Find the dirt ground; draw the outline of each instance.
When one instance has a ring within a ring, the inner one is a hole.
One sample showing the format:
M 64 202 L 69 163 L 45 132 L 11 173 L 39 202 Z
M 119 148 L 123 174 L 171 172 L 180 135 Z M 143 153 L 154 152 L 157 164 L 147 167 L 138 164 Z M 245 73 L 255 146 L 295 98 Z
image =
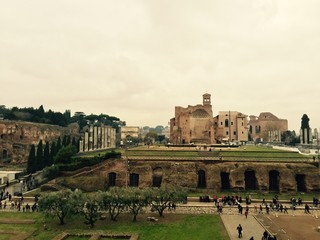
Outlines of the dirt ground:
M 276 234 L 278 240 L 311 240 L 320 239 L 320 232 L 316 230 L 320 225 L 320 219 L 308 214 L 309 215 L 301 215 L 297 216 L 287 215 L 280 215 L 277 217 L 273 215 L 261 215 L 257 217 L 262 223 L 271 233 Z

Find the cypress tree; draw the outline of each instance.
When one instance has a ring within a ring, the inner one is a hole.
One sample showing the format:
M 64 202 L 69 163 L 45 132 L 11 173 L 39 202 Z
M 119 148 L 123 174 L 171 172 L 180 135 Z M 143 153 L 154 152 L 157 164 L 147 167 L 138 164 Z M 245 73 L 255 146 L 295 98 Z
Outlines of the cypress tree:
M 54 156 L 55 156 L 57 152 L 56 149 L 56 144 L 54 141 L 51 143 L 50 154 L 50 165 L 54 164 L 53 163 Z
M 35 150 L 35 146 L 36 145 L 32 144 L 29 154 L 28 158 L 27 167 L 27 171 L 28 173 L 32 173 L 36 172 L 36 163 Z
M 37 147 L 36 162 L 36 170 L 39 171 L 37 170 L 42 170 L 43 168 L 43 145 L 42 140 L 40 140 L 38 145 Z
M 51 165 L 51 161 L 50 150 L 49 142 L 46 142 L 44 150 L 43 167 L 46 167 Z
M 72 144 L 71 142 L 72 146 L 73 146 L 77 147 L 77 143 L 75 137 L 72 138 Z
M 71 138 L 69 134 L 66 138 L 66 146 L 70 145 L 71 143 Z
M 67 146 L 67 137 L 68 136 L 64 135 L 62 141 L 62 146 L 65 147 Z
M 62 147 L 61 142 L 61 138 L 59 137 L 57 141 L 56 146 L 55 152 L 57 153 Z

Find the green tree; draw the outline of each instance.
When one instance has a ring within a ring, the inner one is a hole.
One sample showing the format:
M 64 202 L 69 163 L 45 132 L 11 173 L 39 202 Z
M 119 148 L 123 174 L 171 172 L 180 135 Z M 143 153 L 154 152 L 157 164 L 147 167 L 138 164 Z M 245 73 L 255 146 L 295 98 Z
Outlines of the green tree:
M 303 114 L 302 118 L 301 119 L 301 129 L 306 129 L 304 128 L 308 129 L 310 128 L 309 124 L 309 120 L 310 120 L 307 114 Z
M 160 144 L 161 143 L 165 140 L 165 135 L 159 135 L 157 136 L 157 140 Z
M 71 139 L 70 135 L 67 135 L 66 140 L 66 146 L 70 145 L 71 143 Z
M 123 212 L 124 209 L 126 205 L 125 204 L 124 193 L 124 189 L 117 187 L 113 187 L 108 190 L 110 191 L 104 192 L 102 194 L 102 201 L 101 199 L 102 204 L 102 208 L 106 211 L 108 211 L 109 214 L 112 221 L 116 221 L 117 218 L 121 212 Z
M 67 146 L 67 137 L 65 134 L 62 139 L 62 146 L 65 147 Z
M 27 171 L 28 173 L 32 173 L 36 172 L 37 168 L 36 169 L 36 164 L 35 149 L 35 145 L 33 144 L 32 143 L 28 158 L 27 165 Z
M 45 109 L 44 111 L 43 105 L 41 105 L 36 112 L 37 112 L 37 114 L 40 118 L 44 117 Z
M 148 195 L 149 195 L 150 203 L 151 207 L 157 211 L 158 211 L 160 217 L 163 217 L 163 213 L 166 208 L 168 208 L 169 204 L 173 204 L 172 203 L 176 204 L 180 202 L 184 202 L 187 198 L 187 194 L 185 190 L 179 187 L 170 187 L 164 186 L 166 187 L 162 187 L 154 189 L 150 189 Z
M 95 222 L 98 220 L 99 216 L 99 211 L 98 213 L 100 203 L 101 201 L 101 193 L 97 192 L 99 193 L 89 193 L 85 195 L 82 202 L 84 207 L 82 208 L 82 212 L 83 214 L 87 224 L 90 224 L 91 227 L 94 227 Z
M 281 141 L 285 143 L 287 145 L 291 145 L 293 146 L 300 141 L 299 137 L 296 136 L 295 131 L 286 131 L 282 133 L 281 134 Z
M 65 147 L 64 147 L 60 149 L 54 158 L 54 163 L 69 163 L 71 160 L 72 156 L 76 154 L 77 152 L 77 150 L 75 146 L 70 145 Z
M 145 208 L 149 203 L 148 195 L 147 195 L 145 190 L 144 189 L 134 188 L 127 188 L 125 192 L 125 204 L 128 209 L 133 216 L 133 221 L 134 223 L 137 219 L 138 214 L 142 212 L 143 208 Z
M 62 148 L 61 139 L 60 137 L 59 137 L 56 144 L 56 150 L 55 148 L 56 153 Z
M 57 152 L 56 149 L 56 144 L 54 140 L 51 144 L 50 151 L 50 161 L 52 165 L 54 157 L 55 156 Z
M 51 165 L 52 164 L 51 160 L 50 151 L 50 147 L 49 142 L 46 142 L 44 149 L 43 160 L 43 167 L 46 167 Z
M 52 217 L 58 217 L 59 220 L 61 225 L 65 224 L 65 218 L 68 216 L 79 213 L 82 206 L 81 203 L 81 193 L 80 191 L 76 191 L 72 192 L 71 190 L 63 190 L 61 191 L 48 193 L 42 195 L 39 201 L 39 207 L 42 212 L 47 216 Z
M 77 142 L 75 138 L 76 137 L 73 137 L 71 143 L 71 145 L 75 146 L 76 148 L 77 146 Z
M 36 161 L 36 168 L 37 172 L 38 170 L 42 170 L 44 165 L 43 164 L 43 145 L 42 140 L 40 140 L 37 146 Z
M 301 122 L 302 138 L 303 142 L 301 143 L 305 144 L 309 144 L 311 142 L 310 139 L 310 134 L 309 129 L 310 131 L 309 120 L 310 120 L 308 116 L 306 115 L 308 114 L 303 114 L 302 119 L 301 117 Z
M 156 141 L 158 137 L 157 133 L 153 132 L 149 132 L 149 134 L 148 132 L 144 138 L 144 143 L 149 145 Z

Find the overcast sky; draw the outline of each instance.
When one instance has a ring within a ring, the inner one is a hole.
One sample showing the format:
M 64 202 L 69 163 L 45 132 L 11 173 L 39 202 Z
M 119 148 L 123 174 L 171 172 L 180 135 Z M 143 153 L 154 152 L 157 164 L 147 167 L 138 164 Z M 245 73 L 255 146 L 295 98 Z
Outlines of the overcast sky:
M 196 0 L 59 0 L 0 0 L 0 103 L 10 107 L 38 107 L 42 104 L 46 110 L 63 111 L 70 109 L 72 113 L 81 111 L 88 115 L 103 113 L 117 117 L 133 126 L 147 126 L 166 125 L 173 116 L 175 106 L 186 107 L 190 105 L 202 104 L 202 94 L 210 92 L 214 117 L 220 111 L 238 111 L 248 115 L 258 115 L 262 112 L 270 112 L 280 118 L 288 119 L 289 129 L 298 131 L 301 123 L 301 117 L 305 113 L 309 116 L 311 129 L 320 127 L 319 97 L 320 81 L 320 0 Z

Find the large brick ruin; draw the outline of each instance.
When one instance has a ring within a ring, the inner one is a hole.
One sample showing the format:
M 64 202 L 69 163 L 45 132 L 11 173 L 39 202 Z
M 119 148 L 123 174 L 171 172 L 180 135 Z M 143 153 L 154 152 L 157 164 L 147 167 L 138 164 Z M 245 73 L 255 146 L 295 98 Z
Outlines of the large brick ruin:
M 166 184 L 174 185 L 178 185 L 192 189 L 206 189 L 212 191 L 228 190 L 233 191 L 253 190 L 263 192 L 267 191 L 286 192 L 319 192 L 320 188 L 320 177 L 317 163 L 305 162 L 301 163 L 287 162 L 243 162 L 230 161 L 226 162 L 215 160 L 152 160 L 133 160 L 120 159 L 107 161 L 104 167 L 93 174 L 100 174 L 106 178 L 106 183 L 110 186 L 132 186 L 145 187 L 158 186 Z

